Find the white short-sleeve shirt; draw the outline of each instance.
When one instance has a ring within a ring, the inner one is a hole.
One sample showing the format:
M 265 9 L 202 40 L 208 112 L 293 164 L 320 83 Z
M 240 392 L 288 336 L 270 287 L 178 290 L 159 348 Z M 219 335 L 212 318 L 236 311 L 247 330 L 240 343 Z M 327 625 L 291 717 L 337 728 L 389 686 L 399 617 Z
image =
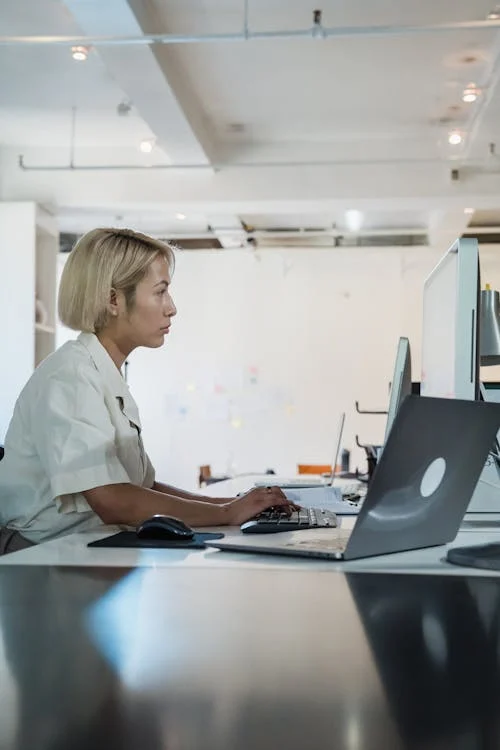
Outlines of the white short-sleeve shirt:
M 120 372 L 107 352 L 94 334 L 81 333 L 76 341 L 68 341 L 37 368 L 18 398 L 5 440 L 5 456 L 0 462 L 0 525 L 21 532 L 29 541 L 38 542 L 69 533 L 99 528 L 103 523 L 92 510 L 81 493 L 94 487 L 119 483 L 129 483 L 150 488 L 154 485 L 154 470 L 143 446 L 138 408 Z

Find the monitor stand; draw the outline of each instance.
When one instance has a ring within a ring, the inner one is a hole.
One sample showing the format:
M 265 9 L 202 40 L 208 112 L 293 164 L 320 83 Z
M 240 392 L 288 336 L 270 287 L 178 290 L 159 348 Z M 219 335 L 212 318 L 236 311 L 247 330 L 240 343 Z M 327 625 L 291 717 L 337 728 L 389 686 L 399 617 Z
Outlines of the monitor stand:
M 500 459 L 490 455 L 487 460 L 467 510 L 467 513 L 496 514 L 500 514 Z M 500 388 L 498 383 L 488 383 L 480 382 L 480 396 L 481 400 L 494 402 L 500 402 Z M 500 431 L 497 435 L 496 445 L 491 448 L 500 455 Z

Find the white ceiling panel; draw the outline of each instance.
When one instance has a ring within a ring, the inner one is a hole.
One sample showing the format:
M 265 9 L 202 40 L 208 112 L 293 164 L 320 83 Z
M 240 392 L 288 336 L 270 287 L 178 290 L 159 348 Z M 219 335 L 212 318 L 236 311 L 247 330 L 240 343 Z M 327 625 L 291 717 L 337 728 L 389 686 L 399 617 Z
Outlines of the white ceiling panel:
M 437 0 L 433 2 L 417 2 L 410 0 L 324 0 L 320 3 L 311 0 L 248 0 L 248 17 L 250 29 L 254 31 L 303 29 L 312 26 L 313 11 L 320 6 L 322 10 L 323 25 L 327 27 L 384 25 L 403 24 L 407 25 L 430 24 L 477 20 L 484 20 L 492 5 L 492 0 Z M 171 31 L 189 34 L 207 34 L 219 31 L 228 33 L 242 30 L 244 0 L 156 0 L 151 0 L 155 7 L 163 13 Z
M 351 35 L 322 39 L 290 38 L 289 31 L 311 28 L 316 0 L 248 0 L 249 31 L 271 31 L 282 39 L 198 42 L 133 47 L 121 42 L 114 47 L 95 44 L 84 64 L 73 62 L 68 44 L 0 45 L 0 198 L 33 198 L 59 204 L 67 226 L 73 221 L 82 225 L 94 219 L 135 223 L 146 230 L 201 232 L 210 224 L 220 232 L 239 227 L 240 219 L 258 228 L 342 225 L 345 208 L 362 209 L 365 229 L 427 227 L 430 211 L 446 210 L 446 216 L 463 216 L 463 207 L 490 208 L 499 195 L 495 178 L 500 172 L 497 150 L 483 165 L 471 162 L 488 156 L 489 144 L 500 142 L 500 31 L 499 27 L 406 33 L 402 27 L 484 21 L 493 0 L 325 0 L 321 5 L 323 27 L 355 29 Z M 241 34 L 244 24 L 245 0 L 53 0 L 0 0 L 0 35 L 63 35 L 178 34 L 190 37 L 211 34 Z M 66 166 L 71 154 L 72 113 L 75 111 L 73 153 L 78 166 L 99 167 L 99 171 L 51 173 L 53 165 Z M 189 162 L 195 169 L 116 171 L 107 168 L 127 165 L 147 167 Z M 460 101 L 463 88 L 471 81 L 483 88 L 479 100 L 471 106 Z M 464 132 L 464 145 L 451 149 L 446 138 L 453 127 Z M 25 153 L 27 165 L 49 166 L 49 171 L 20 171 L 16 155 Z M 138 152 L 139 141 L 145 138 L 156 139 L 158 145 L 150 156 Z M 120 118 L 116 107 L 123 101 L 132 104 L 128 115 Z M 450 169 L 457 167 L 461 178 L 452 182 Z M 373 27 L 399 27 L 379 35 Z M 181 211 L 187 219 L 174 218 Z
M 239 43 L 231 45 L 181 47 L 176 52 L 220 138 L 224 139 L 235 123 L 243 127 L 241 141 L 336 141 L 422 137 L 430 131 L 435 137 L 440 118 L 462 121 L 467 111 L 459 96 L 469 80 L 480 77 L 494 33 L 483 34 L 472 41 L 470 34 L 424 38 L 350 39 L 315 41 L 310 40 Z M 464 48 L 470 60 L 473 56 L 477 61 L 466 65 L 461 62 Z

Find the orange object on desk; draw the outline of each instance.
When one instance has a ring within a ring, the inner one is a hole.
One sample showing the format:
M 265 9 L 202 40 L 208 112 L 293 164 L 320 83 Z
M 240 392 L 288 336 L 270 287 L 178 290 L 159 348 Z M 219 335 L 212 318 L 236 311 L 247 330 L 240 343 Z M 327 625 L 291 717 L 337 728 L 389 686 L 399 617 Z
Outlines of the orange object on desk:
M 298 464 L 297 466 L 298 474 L 314 474 L 318 475 L 331 473 L 332 469 L 331 465 L 307 464 Z M 336 466 L 336 471 L 340 471 L 340 468 Z

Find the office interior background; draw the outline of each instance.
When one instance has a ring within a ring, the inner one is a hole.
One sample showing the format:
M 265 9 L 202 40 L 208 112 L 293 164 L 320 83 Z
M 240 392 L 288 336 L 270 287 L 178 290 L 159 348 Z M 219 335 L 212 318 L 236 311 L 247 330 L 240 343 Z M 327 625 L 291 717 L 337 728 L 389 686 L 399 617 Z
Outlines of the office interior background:
M 385 410 L 399 335 L 411 339 L 413 380 L 420 380 L 423 282 L 456 237 L 473 236 L 480 241 L 482 282 L 500 290 L 500 155 L 500 7 L 490 0 L 325 0 L 317 4 L 300 0 L 1 0 L 0 77 L 0 329 L 1 353 L 0 439 L 2 443 L 16 397 L 38 361 L 74 334 L 58 324 L 55 303 L 58 279 L 73 242 L 94 226 L 127 226 L 172 241 L 178 247 L 172 292 L 179 311 L 163 349 L 135 351 L 130 358 L 126 375 L 142 416 L 144 441 L 160 479 L 189 488 L 197 487 L 199 467 L 208 463 L 215 475 L 261 471 L 294 474 L 298 463 L 331 463 L 340 412 L 347 412 L 343 443 L 351 452 L 351 468 L 366 469 L 365 453 L 355 442 L 381 444 L 386 416 L 360 414 L 357 410 Z M 482 379 L 500 380 L 497 368 L 487 368 Z

